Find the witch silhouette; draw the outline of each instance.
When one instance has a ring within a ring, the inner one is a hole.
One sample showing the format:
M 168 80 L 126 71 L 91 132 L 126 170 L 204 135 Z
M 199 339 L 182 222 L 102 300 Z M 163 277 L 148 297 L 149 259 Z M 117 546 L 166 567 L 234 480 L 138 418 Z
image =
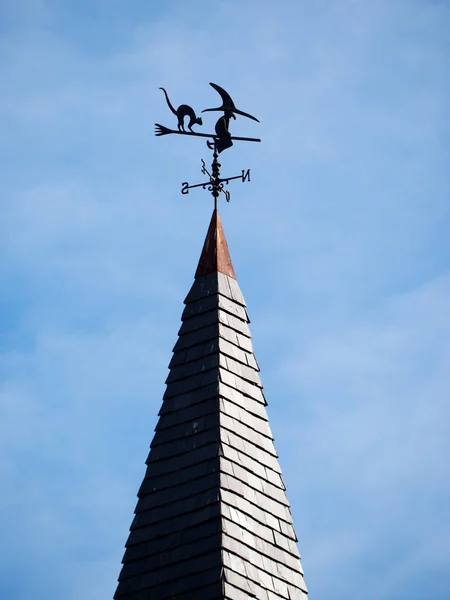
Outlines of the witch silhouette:
M 216 84 L 210 82 L 210 85 L 218 92 L 222 99 L 222 106 L 215 108 L 205 109 L 201 112 L 223 111 L 224 114 L 218 120 L 215 126 L 216 137 L 215 142 L 215 146 L 219 154 L 224 150 L 232 146 L 233 144 L 229 130 L 230 118 L 236 119 L 236 114 L 249 118 L 255 121 L 260 122 L 257 118 L 236 108 L 235 104 L 229 94 L 222 88 Z

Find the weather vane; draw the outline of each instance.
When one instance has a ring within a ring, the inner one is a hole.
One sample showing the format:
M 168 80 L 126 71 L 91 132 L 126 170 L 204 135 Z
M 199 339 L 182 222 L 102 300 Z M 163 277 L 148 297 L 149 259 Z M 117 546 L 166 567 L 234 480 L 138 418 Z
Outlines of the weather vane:
M 208 148 L 213 151 L 213 160 L 210 173 L 207 169 L 205 161 L 201 159 L 202 165 L 201 172 L 209 177 L 209 181 L 200 184 L 190 185 L 186 182 L 182 183 L 181 194 L 188 194 L 190 189 L 200 187 L 209 190 L 214 198 L 215 209 L 217 206 L 219 194 L 224 193 L 226 200 L 230 201 L 230 192 L 223 187 L 232 180 L 239 179 L 243 182 L 250 181 L 250 169 L 243 170 L 240 176 L 220 178 L 220 164 L 218 160 L 218 155 L 225 150 L 233 145 L 233 141 L 261 142 L 261 139 L 244 137 L 232 136 L 229 130 L 230 119 L 236 119 L 237 114 L 259 122 L 257 118 L 236 108 L 235 104 L 228 93 L 223 88 L 213 83 L 209 84 L 218 92 L 222 100 L 222 105 L 216 108 L 206 108 L 201 113 L 217 111 L 223 113 L 216 122 L 214 134 L 200 133 L 192 129 L 195 125 L 203 126 L 202 118 L 197 116 L 194 110 L 191 106 L 184 104 L 175 109 L 171 102 L 165 89 L 161 87 L 170 110 L 177 118 L 177 129 L 170 129 L 158 123 L 155 124 L 155 136 L 161 136 L 171 134 L 176 134 L 208 138 L 207 143 Z M 188 118 L 187 127 L 189 131 L 185 129 L 185 118 Z

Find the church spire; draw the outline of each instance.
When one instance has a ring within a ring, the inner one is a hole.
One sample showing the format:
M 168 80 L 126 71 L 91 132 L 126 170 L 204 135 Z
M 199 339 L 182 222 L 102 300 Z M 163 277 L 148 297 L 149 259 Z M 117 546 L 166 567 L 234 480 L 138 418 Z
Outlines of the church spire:
M 147 470 L 141 486 L 115 596 L 115 600 L 241 600 L 251 598 L 261 600 L 306 600 L 307 596 L 288 502 L 267 416 L 258 365 L 253 351 L 245 302 L 235 277 L 219 214 L 214 210 L 192 287 L 185 300 L 182 323 L 174 349 L 165 393 L 147 463 Z

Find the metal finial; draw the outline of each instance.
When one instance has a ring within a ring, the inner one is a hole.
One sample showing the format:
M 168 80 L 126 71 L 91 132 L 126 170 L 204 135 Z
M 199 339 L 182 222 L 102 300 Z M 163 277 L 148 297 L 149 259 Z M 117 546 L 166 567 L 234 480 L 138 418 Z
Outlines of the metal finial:
M 214 199 L 214 206 L 217 210 L 218 196 L 223 193 L 227 202 L 229 202 L 231 198 L 230 192 L 223 186 L 230 184 L 228 183 L 232 180 L 240 179 L 242 182 L 251 181 L 250 176 L 250 169 L 242 170 L 241 175 L 230 177 L 220 178 L 220 169 L 221 165 L 218 160 L 218 154 L 215 148 L 213 156 L 213 161 L 211 165 L 211 173 L 206 167 L 205 161 L 201 158 L 202 167 L 201 172 L 209 177 L 209 181 L 202 183 L 191 185 L 187 182 L 183 182 L 181 192 L 183 194 L 188 194 L 190 189 L 201 187 L 210 191 Z

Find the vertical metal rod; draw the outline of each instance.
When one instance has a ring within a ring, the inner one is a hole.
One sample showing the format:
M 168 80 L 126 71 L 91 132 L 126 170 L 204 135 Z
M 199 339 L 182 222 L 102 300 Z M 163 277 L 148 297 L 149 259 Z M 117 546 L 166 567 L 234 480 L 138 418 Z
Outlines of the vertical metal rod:
M 214 143 L 214 149 L 212 167 L 212 171 L 213 185 L 212 194 L 214 198 L 214 207 L 217 212 L 218 205 L 218 197 L 220 192 L 219 187 L 219 183 L 218 183 L 220 176 L 220 164 L 218 161 L 218 156 L 216 143 Z

